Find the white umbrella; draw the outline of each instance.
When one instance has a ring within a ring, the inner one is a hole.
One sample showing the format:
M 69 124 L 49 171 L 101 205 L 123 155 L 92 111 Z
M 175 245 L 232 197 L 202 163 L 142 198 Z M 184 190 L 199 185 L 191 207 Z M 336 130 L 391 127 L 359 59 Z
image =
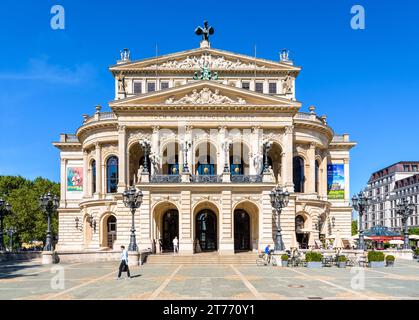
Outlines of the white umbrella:
M 402 240 L 390 240 L 389 242 L 390 244 L 399 245 L 404 244 L 404 241 Z
M 340 234 L 338 231 L 335 236 L 335 239 L 332 247 L 334 248 L 332 249 L 340 249 L 345 247 L 342 240 L 340 236 Z
M 414 240 L 419 240 L 419 235 L 409 235 L 409 239 Z

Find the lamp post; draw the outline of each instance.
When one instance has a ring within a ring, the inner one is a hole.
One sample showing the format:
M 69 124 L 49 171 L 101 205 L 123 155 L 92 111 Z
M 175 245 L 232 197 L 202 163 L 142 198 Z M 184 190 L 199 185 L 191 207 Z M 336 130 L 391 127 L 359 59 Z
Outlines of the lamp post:
M 9 236 L 10 250 L 11 253 L 13 250 L 13 236 L 17 231 L 16 227 L 10 227 L 7 231 Z
M 57 209 L 59 205 L 59 200 L 58 196 L 52 196 L 50 192 L 46 193 L 48 194 L 42 195 L 39 199 L 39 205 L 42 211 L 47 215 L 48 221 L 48 227 L 46 240 L 46 244 L 44 248 L 44 251 L 52 251 L 53 247 L 52 245 L 51 232 L 51 216 Z
M 224 165 L 224 173 L 228 173 L 230 172 L 229 163 L 229 151 L 231 143 L 231 141 L 230 140 L 226 140 L 224 143 L 225 158 Z
M 136 189 L 135 186 L 131 186 L 131 187 L 123 192 L 123 201 L 125 206 L 131 210 L 132 218 L 130 241 L 128 250 L 131 251 L 137 251 L 136 237 L 135 232 L 135 227 L 134 216 L 137 209 L 141 206 L 142 202 L 143 195 L 141 191 Z
M 371 203 L 371 199 L 364 190 L 364 192 L 360 191 L 358 195 L 354 195 L 352 198 L 352 205 L 355 211 L 358 211 L 359 221 L 359 244 L 358 246 L 360 250 L 365 250 L 363 224 L 362 218 L 368 207 Z
M 276 232 L 275 243 L 275 251 L 283 251 L 284 247 L 282 239 L 282 230 L 280 226 L 280 214 L 282 209 L 288 205 L 289 199 L 289 195 L 288 191 L 284 191 L 281 186 L 277 185 L 270 193 L 271 204 L 275 211 Z
M 406 250 L 410 249 L 409 243 L 408 222 L 408 218 L 413 214 L 416 204 L 411 201 L 409 201 L 405 198 L 400 200 L 399 201 L 396 206 L 396 210 L 397 214 L 401 215 L 402 219 L 402 222 L 404 226 L 404 240 L 403 249 Z
M 3 221 L 5 216 L 11 212 L 11 205 L 7 202 L 1 198 L 0 199 L 0 251 L 4 251 L 5 247 L 4 246 L 4 239 L 3 235 L 4 229 Z

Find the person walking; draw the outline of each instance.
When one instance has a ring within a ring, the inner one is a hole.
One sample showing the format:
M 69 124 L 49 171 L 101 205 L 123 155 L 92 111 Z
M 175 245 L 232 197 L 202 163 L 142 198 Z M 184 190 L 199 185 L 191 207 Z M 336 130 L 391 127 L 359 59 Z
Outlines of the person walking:
M 130 273 L 130 271 L 128 265 L 128 253 L 124 246 L 121 246 L 122 251 L 121 256 L 121 261 L 119 266 L 119 270 L 117 279 L 121 279 L 121 276 L 122 272 L 127 272 L 127 279 L 131 278 Z
M 178 245 L 178 239 L 176 235 L 172 242 L 173 244 L 173 246 L 174 254 L 179 252 Z

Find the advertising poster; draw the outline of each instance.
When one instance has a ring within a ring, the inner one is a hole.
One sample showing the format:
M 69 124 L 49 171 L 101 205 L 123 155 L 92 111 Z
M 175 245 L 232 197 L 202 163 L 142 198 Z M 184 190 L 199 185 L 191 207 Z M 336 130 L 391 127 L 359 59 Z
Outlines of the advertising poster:
M 344 173 L 344 164 L 329 164 L 327 167 L 327 172 L 328 194 L 328 198 L 331 199 L 344 199 L 345 193 L 344 186 L 345 188 Z
M 68 167 L 67 170 L 67 191 L 83 191 L 83 168 L 81 167 Z

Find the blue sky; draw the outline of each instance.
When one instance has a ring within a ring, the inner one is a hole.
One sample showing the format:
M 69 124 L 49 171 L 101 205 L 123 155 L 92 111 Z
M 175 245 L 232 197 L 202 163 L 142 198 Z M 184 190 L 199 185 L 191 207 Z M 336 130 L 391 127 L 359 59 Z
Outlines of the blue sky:
M 95 104 L 105 105 L 113 98 L 113 81 L 107 67 L 115 62 L 121 49 L 128 46 L 131 50 L 133 60 L 154 56 L 156 43 L 161 54 L 194 48 L 199 45 L 199 39 L 192 31 L 206 18 L 216 30 L 211 42 L 213 47 L 252 55 L 256 44 L 258 57 L 277 60 L 280 49 L 289 47 L 293 61 L 304 68 L 297 80 L 297 99 L 303 103 L 302 111 L 307 111 L 309 105 L 315 105 L 319 115 L 325 114 L 336 133 L 349 133 L 352 139 L 360 144 L 351 153 L 351 193 L 358 191 L 366 182 L 371 172 L 401 160 L 419 160 L 418 136 L 419 102 L 419 5 L 417 1 L 367 1 L 363 0 L 297 1 L 175 1 L 135 1 L 131 0 L 117 1 L 36 0 L 20 1 L 3 0 L 0 4 L 0 129 L 0 174 L 21 175 L 30 178 L 42 176 L 59 181 L 59 152 L 51 144 L 62 132 L 73 133 L 81 123 L 83 113 L 93 114 Z M 351 6 L 362 4 L 366 11 L 366 30 L 354 30 L 350 28 Z M 50 26 L 50 8 L 56 4 L 63 5 L 66 13 L 65 30 L 52 30 Z

